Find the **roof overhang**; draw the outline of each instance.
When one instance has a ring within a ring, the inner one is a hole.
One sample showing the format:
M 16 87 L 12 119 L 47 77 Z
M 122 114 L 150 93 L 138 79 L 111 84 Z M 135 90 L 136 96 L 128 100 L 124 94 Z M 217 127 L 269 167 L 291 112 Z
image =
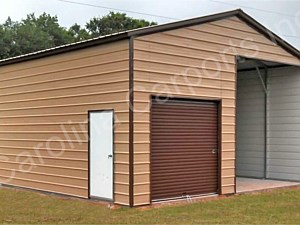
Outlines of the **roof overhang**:
M 273 68 L 277 68 L 289 66 L 293 66 L 291 65 L 290 65 L 282 63 L 269 61 L 264 60 L 260 60 L 249 58 L 239 57 L 237 63 L 237 71 L 240 72 L 245 71 L 249 71 L 256 70 L 256 66 L 257 67 L 261 69 L 266 69 L 266 68 L 270 69 Z

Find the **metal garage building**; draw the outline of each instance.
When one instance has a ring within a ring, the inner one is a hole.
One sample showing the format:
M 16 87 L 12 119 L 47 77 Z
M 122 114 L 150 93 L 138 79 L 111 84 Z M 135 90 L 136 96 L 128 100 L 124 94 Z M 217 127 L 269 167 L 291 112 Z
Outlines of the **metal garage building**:
M 0 183 L 15 186 L 81 197 L 106 199 L 118 204 L 133 206 L 146 205 L 158 200 L 212 194 L 232 194 L 236 192 L 236 176 L 300 181 L 300 52 L 239 9 L 218 14 L 125 32 L 0 61 Z

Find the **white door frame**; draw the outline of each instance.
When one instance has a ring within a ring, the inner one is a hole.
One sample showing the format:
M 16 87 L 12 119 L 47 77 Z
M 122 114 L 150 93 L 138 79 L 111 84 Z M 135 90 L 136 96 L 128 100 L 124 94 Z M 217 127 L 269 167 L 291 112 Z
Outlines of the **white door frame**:
M 88 198 L 94 198 L 109 201 L 114 201 L 114 110 L 110 109 L 106 110 L 89 110 L 88 113 Z M 91 169 L 91 162 L 92 164 L 91 155 L 91 114 L 96 113 L 100 113 L 102 112 L 107 112 L 112 113 L 112 159 L 111 159 L 113 163 L 112 168 L 112 172 L 111 176 L 112 182 L 112 186 L 111 190 L 112 192 L 112 196 L 113 197 L 109 198 L 98 196 L 93 196 L 91 192 Z

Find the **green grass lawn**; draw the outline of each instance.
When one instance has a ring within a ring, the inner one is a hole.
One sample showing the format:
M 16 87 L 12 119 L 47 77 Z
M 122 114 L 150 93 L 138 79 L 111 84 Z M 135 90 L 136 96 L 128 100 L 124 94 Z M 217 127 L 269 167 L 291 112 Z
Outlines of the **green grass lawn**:
M 45 224 L 149 224 L 248 224 L 300 224 L 300 189 L 288 189 L 256 194 L 250 194 L 218 199 L 216 200 L 196 202 L 191 204 L 184 204 L 146 209 L 132 209 L 124 207 L 116 209 L 109 209 L 103 205 L 81 200 L 65 199 L 54 196 L 47 196 L 32 192 L 7 189 L 0 189 L 0 223 Z

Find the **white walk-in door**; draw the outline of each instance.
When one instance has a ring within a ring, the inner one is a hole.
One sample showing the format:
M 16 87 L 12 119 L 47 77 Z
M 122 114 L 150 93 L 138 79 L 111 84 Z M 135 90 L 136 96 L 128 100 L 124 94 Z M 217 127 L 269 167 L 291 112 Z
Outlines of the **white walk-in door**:
M 90 157 L 89 161 L 90 165 L 90 196 L 100 198 L 111 200 L 113 199 L 113 111 L 98 111 L 96 112 L 90 112 L 90 149 Z

